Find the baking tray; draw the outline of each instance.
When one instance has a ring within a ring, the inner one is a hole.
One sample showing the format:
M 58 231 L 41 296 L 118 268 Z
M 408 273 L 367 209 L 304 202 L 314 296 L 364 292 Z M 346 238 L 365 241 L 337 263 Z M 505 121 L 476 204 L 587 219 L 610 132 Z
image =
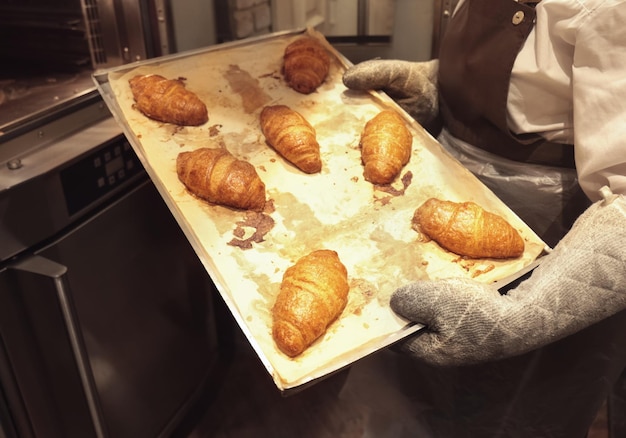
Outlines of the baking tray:
M 444 150 L 439 143 L 386 95 L 376 92 L 356 92 L 345 88 L 340 77 L 351 63 L 326 42 L 323 36 L 310 28 L 272 34 L 158 58 L 95 73 L 93 77 L 102 96 L 205 267 L 242 330 L 280 391 L 295 391 L 423 328 L 398 317 L 388 306 L 390 296 L 397 287 L 418 280 L 462 276 L 489 283 L 507 278 L 533 263 L 547 248 L 543 241 L 475 177 Z M 300 257 L 322 247 L 335 250 L 348 271 L 350 288 L 348 303 L 342 315 L 315 344 L 293 360 L 277 350 L 271 337 L 271 311 L 284 271 Z M 525 241 L 525 254 L 514 260 L 469 260 L 443 250 L 433 242 L 422 243 L 410 225 L 414 210 L 431 196 L 454 201 L 472 201 L 506 218 L 520 233 Z M 206 203 L 189 194 L 176 176 L 175 161 L 178 153 L 201 147 L 225 147 L 236 156 L 253 164 L 264 182 L 274 209 L 271 213 L 251 213 Z M 388 187 L 377 187 L 364 180 L 358 140 L 365 123 L 384 108 L 393 108 L 402 114 L 413 135 L 412 157 L 396 181 Z M 180 127 L 150 120 L 134 109 L 128 81 L 134 74 L 157 73 L 169 78 L 185 77 L 187 86 L 208 105 L 209 121 L 200 127 Z M 301 113 L 315 127 L 321 148 L 323 168 L 319 174 L 306 175 L 287 162 L 267 145 L 259 127 L 259 112 L 267 104 L 285 104 Z M 332 57 L 329 76 L 316 92 L 305 96 L 287 87 L 281 73 L 284 46 L 305 33 L 325 43 Z

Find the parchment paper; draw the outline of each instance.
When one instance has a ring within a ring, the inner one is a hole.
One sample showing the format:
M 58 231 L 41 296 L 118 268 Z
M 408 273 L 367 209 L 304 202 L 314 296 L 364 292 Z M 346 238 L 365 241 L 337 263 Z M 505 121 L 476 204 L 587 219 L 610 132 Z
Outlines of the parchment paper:
M 286 44 L 302 36 L 302 31 L 284 33 L 153 60 L 107 72 L 99 88 L 156 185 L 193 246 L 245 334 L 281 390 L 297 387 L 334 371 L 422 327 L 409 325 L 393 313 L 388 304 L 391 293 L 399 286 L 416 280 L 463 276 L 489 283 L 513 274 L 536 259 L 546 245 L 488 189 L 444 151 L 434 138 L 383 94 L 348 91 L 340 79 L 349 62 L 328 45 L 333 57 L 329 77 L 316 92 L 304 96 L 289 88 L 281 75 L 282 57 Z M 302 256 L 318 248 L 334 249 L 348 270 L 351 288 L 346 309 L 325 335 L 300 356 L 292 360 L 277 350 L 271 336 L 271 310 L 285 269 Z M 523 257 L 506 261 L 465 259 L 441 249 L 435 242 L 422 243 L 410 224 L 414 212 L 429 196 L 455 201 L 472 201 L 506 218 L 521 234 L 527 246 Z M 260 215 L 206 203 L 189 194 L 176 176 L 175 161 L 178 153 L 201 147 L 222 147 L 254 165 L 265 184 L 273 210 Z M 401 111 L 414 136 L 411 160 L 391 187 L 379 188 L 364 180 L 358 143 L 364 124 L 386 106 Z M 197 94 L 209 107 L 209 122 L 199 127 L 180 127 L 150 120 L 134 108 L 128 80 L 136 74 L 156 73 L 169 78 L 185 77 L 187 88 Z M 259 126 L 259 112 L 267 104 L 285 104 L 298 111 L 315 127 L 321 148 L 323 168 L 320 174 L 306 175 L 287 162 L 266 143 Z M 325 42 L 324 37 L 313 31 L 305 30 Z

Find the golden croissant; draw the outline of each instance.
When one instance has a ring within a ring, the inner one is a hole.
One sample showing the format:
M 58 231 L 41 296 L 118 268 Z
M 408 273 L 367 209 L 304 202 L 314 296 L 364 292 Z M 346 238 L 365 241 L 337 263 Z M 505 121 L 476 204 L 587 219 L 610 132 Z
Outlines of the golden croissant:
M 297 112 L 284 105 L 277 105 L 273 106 L 267 106 L 261 111 L 260 122 L 262 131 L 268 143 L 286 159 L 303 171 L 310 174 L 320 172 L 322 166 L 320 154 L 320 147 L 317 141 L 315 130 L 305 118 Z
M 148 117 L 160 121 L 185 126 L 196 126 L 208 122 L 208 113 L 206 105 L 192 92 L 186 89 L 182 79 L 167 79 L 159 75 L 136 75 L 128 81 L 135 101 L 135 107 Z
M 259 177 L 254 167 L 250 163 L 236 158 L 225 149 L 201 148 L 190 152 L 182 152 L 177 156 L 176 167 L 178 178 L 190 192 L 199 197 L 213 203 L 240 209 L 262 211 L 266 201 L 265 186 Z
M 442 247 L 454 253 L 472 258 L 514 258 L 522 255 L 524 248 L 524 242 L 519 234 L 503 217 L 485 210 L 477 204 L 472 202 L 458 203 L 431 198 L 424 203 L 415 211 L 412 222 L 414 228 L 435 241 Z
M 309 94 L 316 90 L 324 81 L 328 74 L 330 65 L 330 57 L 327 51 L 319 41 L 311 37 L 302 37 L 289 44 L 285 49 L 283 57 L 283 72 L 285 79 L 289 86 L 298 92 L 304 94 Z
M 366 123 L 360 139 L 361 155 L 364 166 L 364 176 L 366 180 L 374 184 L 389 184 L 395 179 L 410 158 L 412 143 L 412 136 L 400 115 L 393 110 L 384 110 Z
M 329 325 L 339 317 L 346 305 L 349 289 L 346 269 L 340 260 L 337 253 L 333 250 L 321 249 L 302 257 L 285 271 L 277 298 L 272 310 L 272 335 L 279 349 L 288 356 L 294 357 L 302 353 L 317 339 L 325 333 Z

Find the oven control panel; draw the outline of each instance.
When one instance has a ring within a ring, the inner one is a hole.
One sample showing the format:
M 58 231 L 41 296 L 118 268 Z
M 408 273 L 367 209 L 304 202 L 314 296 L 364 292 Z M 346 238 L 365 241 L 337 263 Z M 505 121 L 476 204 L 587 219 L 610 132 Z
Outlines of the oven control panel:
M 76 213 L 134 179 L 135 176 L 145 171 L 125 136 L 121 135 L 109 143 L 101 146 L 94 151 L 61 171 L 60 176 L 66 201 L 68 212 L 70 216 Z

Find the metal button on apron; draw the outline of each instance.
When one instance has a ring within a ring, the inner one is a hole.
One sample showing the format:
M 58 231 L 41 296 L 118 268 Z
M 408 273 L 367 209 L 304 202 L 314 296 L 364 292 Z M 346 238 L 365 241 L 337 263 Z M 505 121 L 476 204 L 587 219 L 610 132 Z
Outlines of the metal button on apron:
M 513 15 L 512 19 L 512 23 L 515 25 L 516 25 L 520 24 L 523 20 L 525 15 L 523 11 L 518 11 Z

